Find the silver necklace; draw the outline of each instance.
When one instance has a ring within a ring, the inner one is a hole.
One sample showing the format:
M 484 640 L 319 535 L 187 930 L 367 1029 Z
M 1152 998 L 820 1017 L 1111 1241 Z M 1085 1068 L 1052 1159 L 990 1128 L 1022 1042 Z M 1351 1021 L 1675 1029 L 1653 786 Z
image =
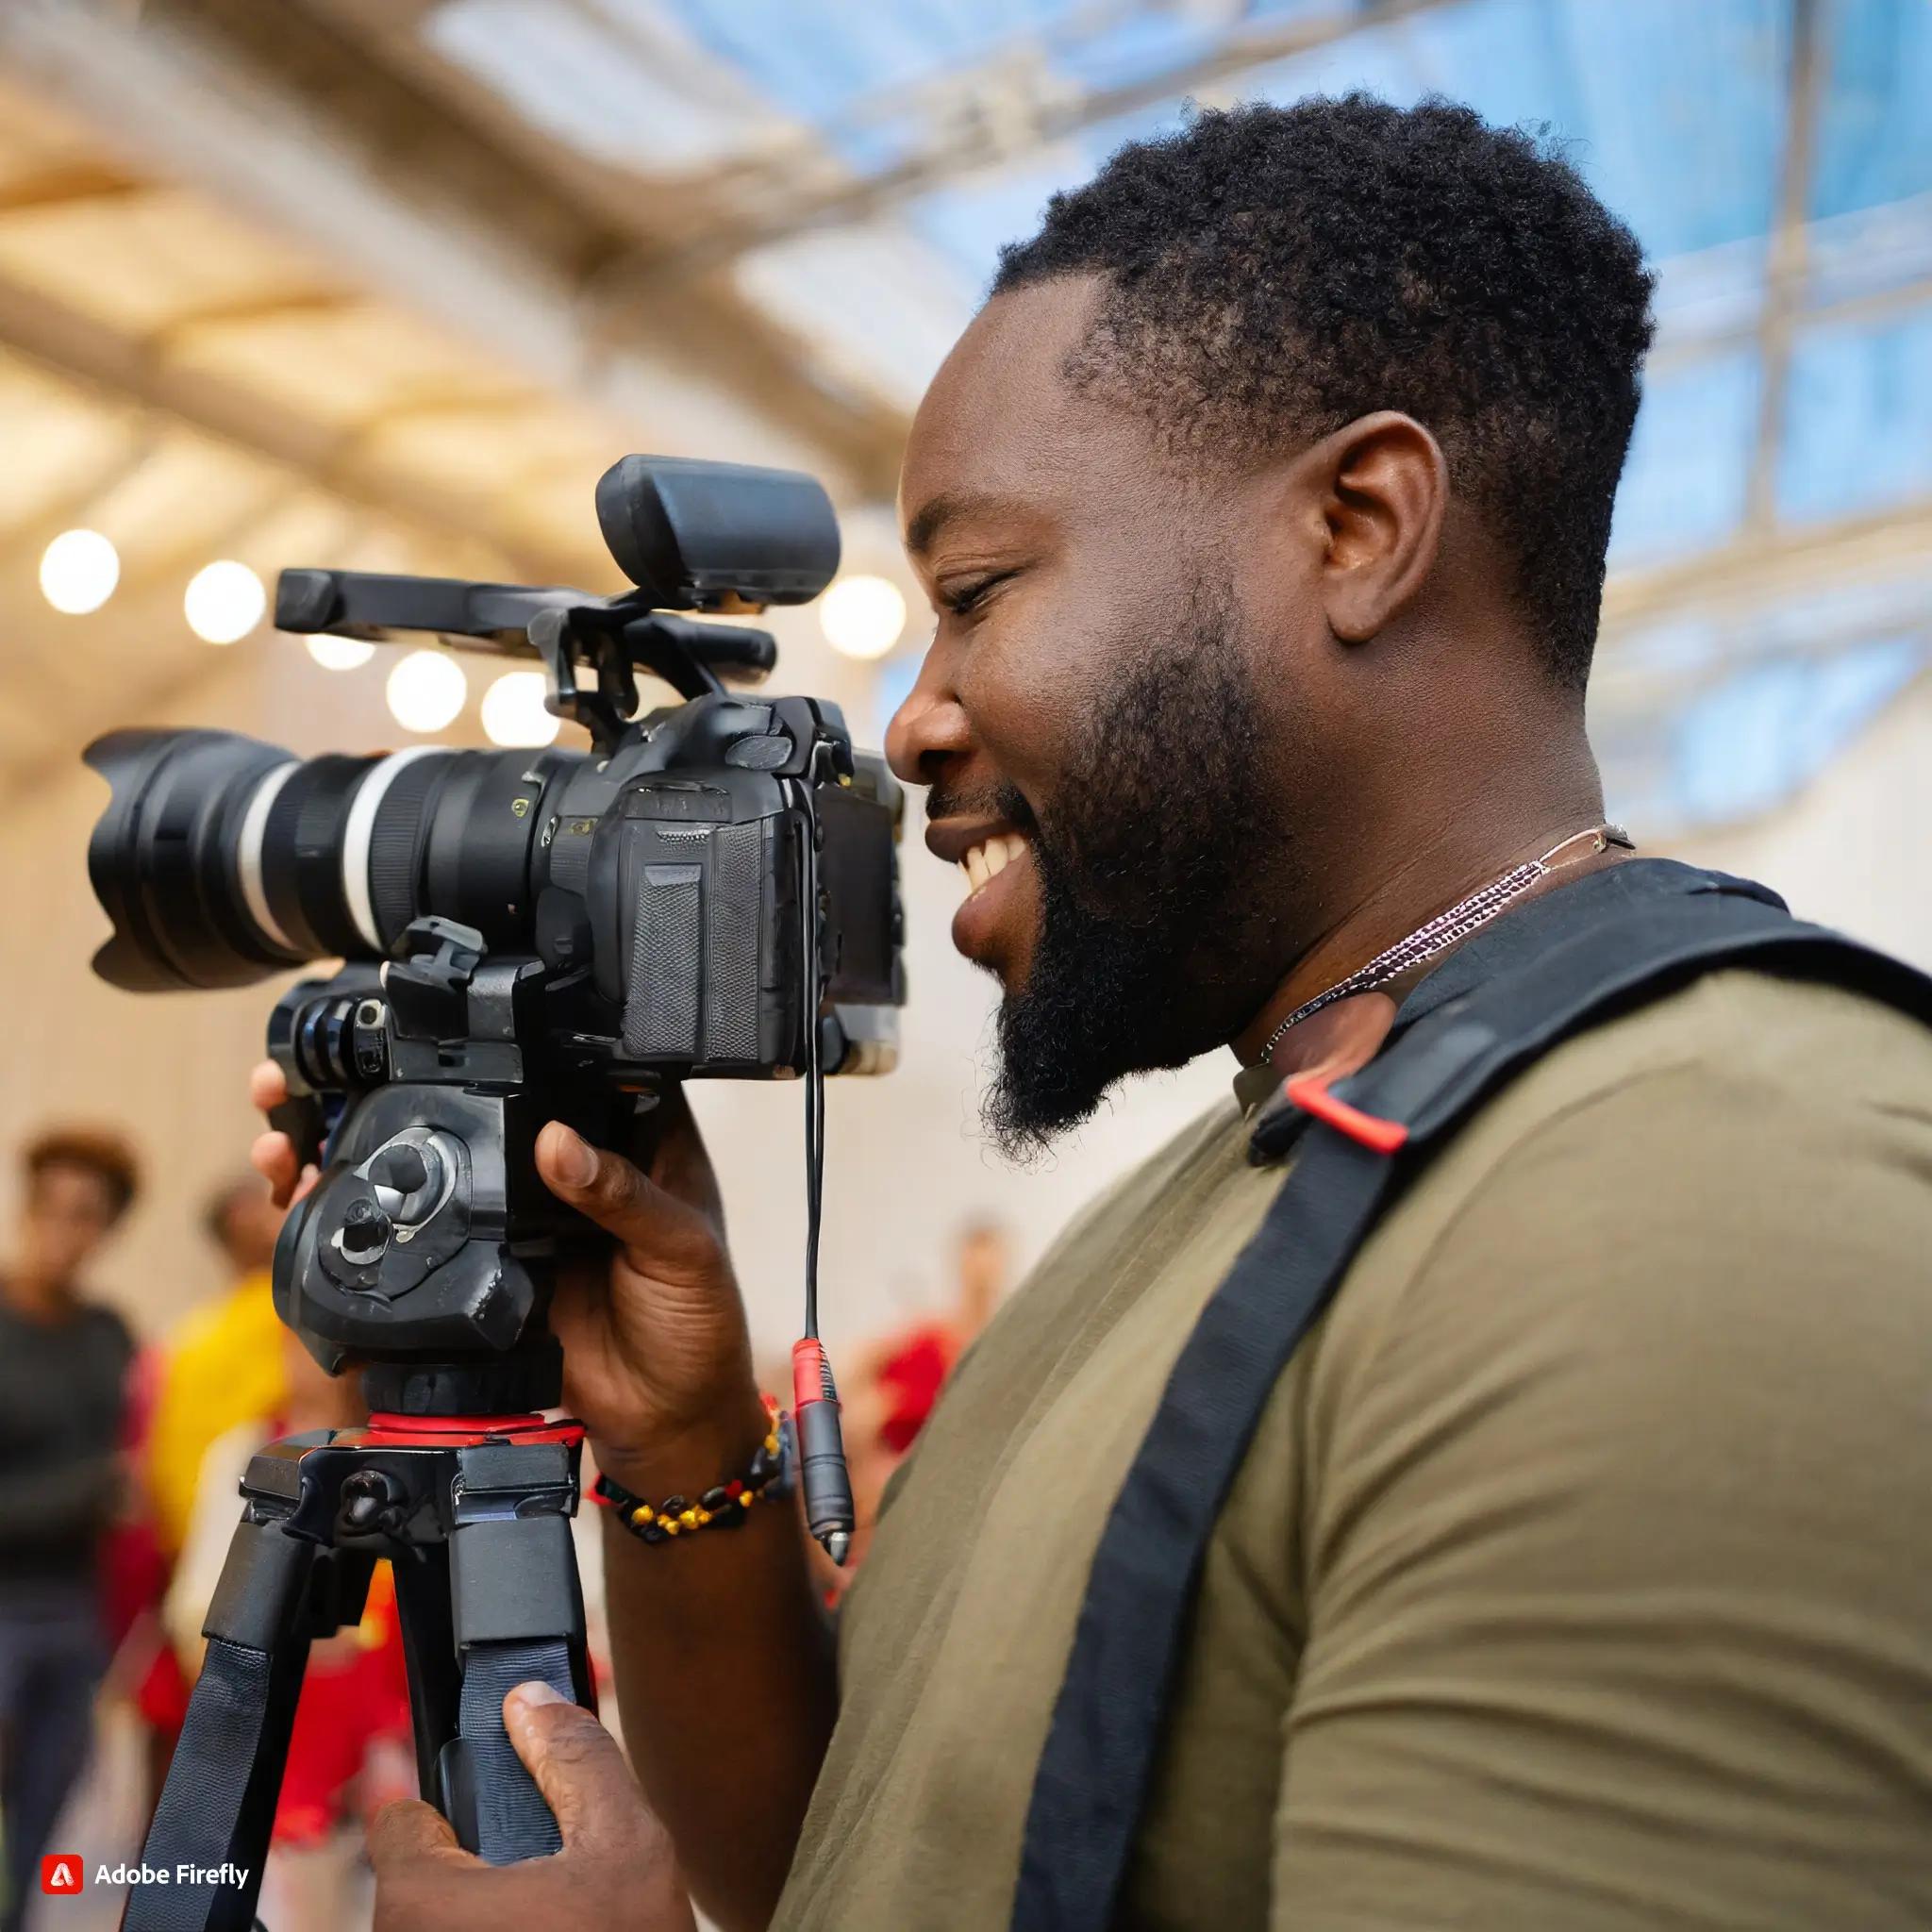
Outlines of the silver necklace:
M 1457 944 L 1496 917 L 1524 891 L 1556 870 L 1604 851 L 1610 844 L 1633 850 L 1633 842 L 1622 826 L 1608 823 L 1569 835 L 1538 858 L 1520 864 L 1424 924 L 1341 980 L 1304 1003 L 1278 1024 L 1263 1044 L 1256 1064 L 1264 1064 L 1284 1037 L 1297 1024 L 1338 1000 L 1386 985 L 1408 970 Z M 1588 851 L 1566 860 L 1558 856 L 1587 839 L 1591 841 Z

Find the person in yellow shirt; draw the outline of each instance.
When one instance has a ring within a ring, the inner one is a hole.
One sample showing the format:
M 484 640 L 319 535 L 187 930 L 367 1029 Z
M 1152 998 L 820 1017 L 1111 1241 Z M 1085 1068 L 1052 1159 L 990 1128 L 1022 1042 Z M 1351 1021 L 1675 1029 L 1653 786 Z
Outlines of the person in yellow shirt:
M 180 1553 L 192 1513 L 202 1459 L 210 1444 L 240 1424 L 281 1412 L 288 1396 L 280 1326 L 273 1307 L 270 1268 L 282 1216 L 260 1179 L 253 1175 L 230 1181 L 209 1199 L 203 1224 L 229 1265 L 230 1286 L 221 1297 L 198 1307 L 182 1320 L 168 1341 L 149 1448 L 149 1482 L 159 1539 L 170 1557 Z

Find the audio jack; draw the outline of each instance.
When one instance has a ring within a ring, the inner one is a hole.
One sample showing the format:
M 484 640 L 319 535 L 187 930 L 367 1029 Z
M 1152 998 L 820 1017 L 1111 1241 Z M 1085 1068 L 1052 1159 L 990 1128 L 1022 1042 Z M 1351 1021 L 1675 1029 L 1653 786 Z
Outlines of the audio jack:
M 793 1411 L 803 1499 L 808 1529 L 835 1564 L 842 1568 L 849 1551 L 855 1521 L 853 1499 L 842 1444 L 841 1410 L 831 1369 L 821 1343 L 814 1338 L 803 1338 L 793 1344 Z

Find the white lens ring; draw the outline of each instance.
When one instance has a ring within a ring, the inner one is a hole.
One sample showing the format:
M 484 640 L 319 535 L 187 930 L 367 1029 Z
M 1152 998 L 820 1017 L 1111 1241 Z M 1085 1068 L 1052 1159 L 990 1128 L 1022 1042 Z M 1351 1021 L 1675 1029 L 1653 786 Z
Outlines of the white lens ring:
M 237 878 L 245 907 L 258 932 L 273 944 L 292 956 L 303 951 L 286 935 L 272 912 L 262 881 L 261 854 L 267 823 L 276 796 L 299 765 L 292 759 L 272 770 L 258 782 L 242 817 L 237 846 Z
M 384 950 L 375 915 L 370 881 L 369 861 L 375 821 L 382 799 L 400 770 L 423 757 L 441 754 L 447 748 L 438 745 L 423 745 L 395 752 L 370 769 L 353 795 L 345 825 L 342 848 L 342 885 L 344 900 L 360 937 L 372 951 L 379 954 Z

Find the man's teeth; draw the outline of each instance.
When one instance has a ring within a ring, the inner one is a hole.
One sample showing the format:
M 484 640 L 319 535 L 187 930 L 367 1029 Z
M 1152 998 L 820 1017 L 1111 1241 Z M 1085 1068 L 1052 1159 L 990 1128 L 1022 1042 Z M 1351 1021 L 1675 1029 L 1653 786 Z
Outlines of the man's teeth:
M 970 893 L 977 892 L 1027 848 L 1024 836 L 1013 834 L 996 836 L 969 850 L 960 863 L 968 877 Z

